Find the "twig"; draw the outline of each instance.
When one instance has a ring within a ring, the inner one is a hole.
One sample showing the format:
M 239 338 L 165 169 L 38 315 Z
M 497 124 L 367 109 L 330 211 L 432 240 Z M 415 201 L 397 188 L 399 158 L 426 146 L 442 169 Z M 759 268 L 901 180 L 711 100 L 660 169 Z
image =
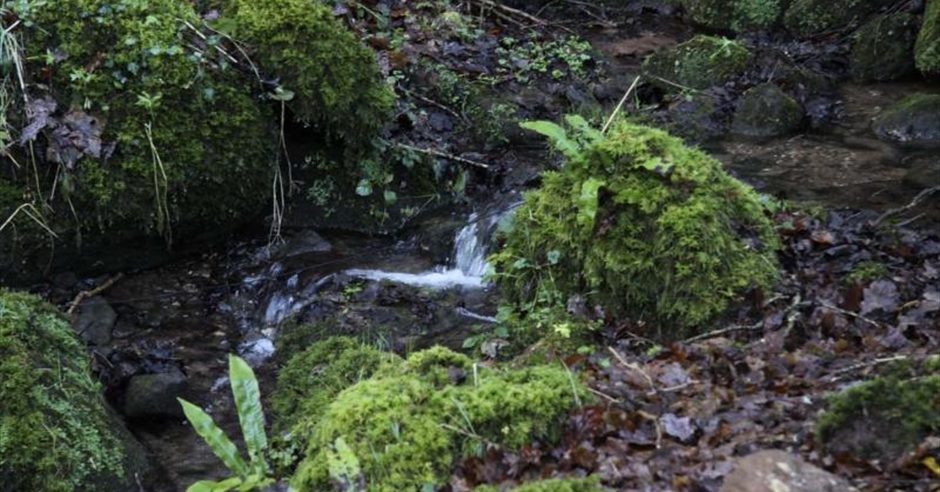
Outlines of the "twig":
M 615 119 L 621 110 L 624 104 L 630 95 L 637 85 L 641 77 L 638 75 L 634 80 L 625 93 L 612 113 L 606 122 L 601 131 L 602 134 L 606 134 L 608 129 Z
M 81 291 L 72 302 L 66 314 L 72 316 L 82 301 L 90 297 L 97 295 L 113 286 L 118 281 L 123 278 L 124 274 L 120 273 L 109 279 L 101 285 L 91 290 Z
M 587 387 L 588 391 L 605 399 L 613 403 L 618 404 L 622 401 L 618 399 L 591 387 Z
M 924 189 L 919 193 L 906 205 L 902 207 L 889 210 L 885 212 L 877 218 L 871 223 L 871 226 L 875 227 L 879 225 L 888 218 L 906 212 L 915 207 L 922 201 L 931 195 L 939 191 L 940 191 L 940 186 L 935 186 L 935 187 Z
M 640 409 L 637 413 L 642 417 L 648 420 L 651 420 L 654 424 L 657 436 L 656 441 L 656 448 L 661 450 L 662 444 L 662 434 L 663 436 L 661 425 L 659 421 L 659 418 L 651 414 L 641 410 Z
M 823 307 L 832 311 L 861 320 L 875 327 L 880 328 L 883 326 L 879 323 L 861 315 L 838 307 L 828 303 L 824 301 L 819 301 L 819 304 Z
M 712 338 L 739 331 L 751 331 L 761 329 L 764 325 L 763 320 L 751 325 L 734 325 L 721 329 L 705 333 L 685 339 L 683 343 L 688 344 Z
M 680 84 L 658 76 L 652 76 L 657 80 L 668 85 L 684 90 L 696 93 L 701 93 L 702 91 Z
M 443 104 L 433 100 L 415 92 L 409 90 L 405 88 L 400 89 L 410 96 L 417 98 L 424 102 L 432 105 L 450 114 L 455 117 L 464 121 L 468 120 L 465 116 L 460 114 L 454 110 L 448 107 Z
M 480 4 L 486 5 L 492 8 L 496 8 L 512 15 L 518 16 L 540 25 L 546 25 L 548 22 L 535 16 L 511 7 L 501 4 L 494 3 L 492 0 L 479 0 Z
M 468 159 L 433 149 L 423 149 L 400 143 L 397 146 L 411 151 L 448 159 L 457 162 L 481 168 L 486 170 L 490 170 L 490 165 L 481 162 Z
M 907 360 L 909 357 L 905 355 L 901 355 L 897 356 L 875 359 L 871 361 L 855 364 L 835 371 L 826 377 L 833 381 L 834 381 L 840 378 L 842 375 L 862 369 L 896 361 Z
M 612 347 L 607 348 L 622 365 L 642 375 L 646 380 L 650 388 L 650 393 L 648 394 L 654 395 L 658 393 L 656 386 L 649 374 L 638 365 L 627 361 L 623 356 Z

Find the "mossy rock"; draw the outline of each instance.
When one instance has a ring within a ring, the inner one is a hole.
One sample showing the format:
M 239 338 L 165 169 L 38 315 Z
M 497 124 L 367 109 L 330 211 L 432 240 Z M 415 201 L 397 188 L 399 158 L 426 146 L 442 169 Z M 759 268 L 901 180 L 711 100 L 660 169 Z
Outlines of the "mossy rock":
M 739 107 L 735 113 L 732 128 L 733 133 L 748 137 L 762 138 L 787 135 L 799 130 L 805 114 L 798 102 L 784 92 L 776 85 L 772 83 L 765 83 L 754 87 L 746 92 Z
M 138 490 L 133 476 L 146 470 L 146 461 L 143 450 L 103 401 L 100 387 L 91 377 L 86 349 L 67 322 L 54 307 L 31 295 L 0 290 L 0 382 L 0 467 L 0 480 L 4 491 L 67 492 L 90 490 L 109 492 Z
M 914 94 L 887 109 L 875 118 L 872 124 L 873 131 L 880 139 L 899 144 L 912 147 L 933 148 L 940 147 L 940 94 Z
M 277 388 L 272 398 L 272 406 L 275 417 L 275 427 L 284 430 L 293 428 L 301 418 L 308 427 L 316 424 L 320 415 L 342 390 L 370 377 L 377 372 L 395 365 L 401 361 L 396 355 L 363 345 L 349 337 L 332 337 L 316 343 L 290 358 L 289 362 L 279 371 Z
M 468 359 L 438 348 L 430 352 L 416 352 L 397 370 L 384 371 L 343 391 L 325 410 L 316 424 L 306 454 L 291 482 L 292 487 L 301 492 L 329 490 L 331 486 L 331 464 L 339 460 L 338 439 L 346 443 L 358 462 L 362 483 L 369 492 L 418 491 L 427 486 L 438 487 L 447 483 L 453 463 L 459 458 L 480 452 L 486 442 L 517 449 L 537 439 L 557 441 L 563 420 L 577 400 L 585 398 L 585 393 L 575 378 L 560 367 L 536 367 L 514 371 L 500 371 L 479 367 L 464 374 L 465 378 L 449 378 L 445 381 L 427 377 L 425 370 L 453 362 L 462 366 Z M 450 366 L 450 372 L 459 372 L 462 368 Z
M 889 463 L 899 458 L 907 451 L 917 446 L 929 435 L 936 435 L 940 430 L 940 376 L 935 374 L 913 379 L 903 379 L 894 374 L 860 384 L 829 398 L 827 411 L 820 418 L 816 427 L 817 435 L 828 451 L 834 454 L 846 454 L 862 460 L 879 460 L 883 463 Z
M 779 22 L 785 9 L 789 5 L 789 0 L 717 0 L 683 0 L 682 3 L 686 11 L 695 23 L 712 29 L 727 30 L 741 32 L 773 28 Z
M 656 81 L 662 79 L 688 88 L 702 90 L 709 87 L 722 84 L 742 74 L 747 68 L 752 58 L 751 52 L 739 43 L 728 39 L 702 35 L 698 35 L 688 41 L 649 56 L 643 63 L 643 70 Z M 674 91 L 678 90 L 675 86 L 658 81 L 664 89 Z
M 794 0 L 784 15 L 784 24 L 792 34 L 802 37 L 808 37 L 828 31 L 844 29 L 854 22 L 862 22 L 882 8 L 894 4 L 894 0 L 844 0 L 837 2 L 826 0 Z
M 575 479 L 552 479 L 526 483 L 507 490 L 513 492 L 604 492 L 608 489 L 601 487 L 596 479 Z M 500 492 L 500 488 L 493 486 L 486 485 L 475 488 L 472 492 Z
M 915 59 L 916 67 L 923 73 L 929 75 L 940 75 L 940 0 L 927 0 L 926 8 L 924 13 L 923 20 L 915 45 Z
M 530 313 L 560 305 L 562 309 L 572 296 L 580 296 L 587 306 L 599 305 L 611 316 L 651 322 L 650 336 L 673 341 L 716 317 L 749 288 L 768 288 L 776 281 L 778 239 L 757 194 L 751 188 L 726 174 L 718 161 L 659 130 L 623 122 L 614 125 L 605 138 L 590 130 L 554 143 L 569 157 L 563 171 L 544 173 L 541 188 L 527 193 L 501 252 L 491 256 L 497 282 L 507 299 L 522 311 Z
M 913 52 L 918 25 L 914 16 L 901 12 L 878 17 L 865 24 L 854 34 L 850 55 L 850 68 L 853 78 L 863 81 L 884 81 L 897 79 L 906 75 L 914 69 L 914 61 Z

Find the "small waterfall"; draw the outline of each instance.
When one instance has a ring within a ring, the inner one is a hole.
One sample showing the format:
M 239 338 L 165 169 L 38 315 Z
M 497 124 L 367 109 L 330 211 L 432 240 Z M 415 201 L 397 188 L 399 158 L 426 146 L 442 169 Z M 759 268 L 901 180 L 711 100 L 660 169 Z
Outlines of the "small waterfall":
M 460 229 L 456 236 L 455 241 L 453 263 L 456 269 L 469 276 L 482 277 L 485 273 L 488 266 L 485 258 L 486 254 L 484 241 L 479 236 L 478 215 L 475 213 L 469 216 L 467 225 Z

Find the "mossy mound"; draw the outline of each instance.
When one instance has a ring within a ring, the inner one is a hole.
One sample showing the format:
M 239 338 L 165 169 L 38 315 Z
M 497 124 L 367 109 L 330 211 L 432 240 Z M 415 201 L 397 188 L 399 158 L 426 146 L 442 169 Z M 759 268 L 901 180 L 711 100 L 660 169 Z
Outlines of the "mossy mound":
M 544 173 L 541 188 L 526 194 L 503 250 L 491 257 L 502 292 L 521 310 L 529 313 L 559 305 L 563 308 L 573 296 L 579 296 L 585 306 L 599 305 L 610 315 L 654 322 L 659 331 L 650 334 L 664 340 L 675 339 L 719 314 L 746 289 L 771 287 L 777 275 L 776 249 L 779 241 L 755 191 L 726 174 L 718 161 L 659 130 L 622 122 L 614 125 L 606 137 L 591 129 L 576 137 L 555 138 L 554 143 L 569 159 L 563 171 Z
M 865 24 L 854 34 L 850 55 L 850 67 L 853 78 L 863 81 L 885 81 L 901 78 L 914 69 L 913 52 L 918 25 L 914 16 L 901 12 L 878 17 Z
M 674 84 L 700 90 L 724 83 L 744 72 L 752 58 L 751 52 L 739 43 L 729 39 L 698 35 L 688 41 L 650 56 L 642 63 L 645 72 L 656 79 L 663 79 Z M 676 86 L 660 82 L 663 88 L 672 91 L 678 90 Z
M 511 492 L 604 492 L 608 489 L 606 489 L 597 484 L 597 480 L 589 479 L 551 479 L 528 483 L 509 489 Z M 472 492 L 500 492 L 499 488 L 492 486 L 481 486 L 474 489 Z
M 359 43 L 358 39 L 341 24 L 326 5 L 308 0 L 274 0 L 262 2 L 251 0 L 225 0 L 220 25 L 231 25 L 234 36 L 250 45 L 252 58 L 264 73 L 278 78 L 278 83 L 295 96 L 286 104 L 301 122 L 313 125 L 325 136 L 338 138 L 353 150 L 359 151 L 375 137 L 389 118 L 394 96 L 382 78 L 373 52 Z
M 940 429 L 940 378 L 934 368 L 933 374 L 908 380 L 895 373 L 860 384 L 830 398 L 827 412 L 820 417 L 816 427 L 816 434 L 832 454 L 847 454 L 862 460 L 880 460 L 884 463 L 892 462 L 919 444 L 929 435 L 936 435 Z
M 682 4 L 693 21 L 698 24 L 712 29 L 729 30 L 740 32 L 772 28 L 778 23 L 788 0 L 735 0 L 731 1 L 723 0 L 683 0 Z
M 740 106 L 735 114 L 731 130 L 736 134 L 751 137 L 761 138 L 791 134 L 799 129 L 804 117 L 804 113 L 798 102 L 784 92 L 776 85 L 772 83 L 763 83 L 745 92 Z
M 396 355 L 365 346 L 349 337 L 332 337 L 314 344 L 292 358 L 278 373 L 278 384 L 272 400 L 276 426 L 281 429 L 292 429 L 302 417 L 306 426 L 314 425 L 322 413 L 341 391 L 401 361 Z
M 880 139 L 912 147 L 932 148 L 940 147 L 940 94 L 913 94 L 887 109 L 875 118 L 872 124 L 872 129 Z
M 893 0 L 844 0 L 837 2 L 826 0 L 794 0 L 784 15 L 784 24 L 790 32 L 798 36 L 807 37 L 827 31 L 845 28 L 854 22 L 861 22 L 882 8 L 894 4 Z
M 31 295 L 0 290 L 0 435 L 0 488 L 7 490 L 43 492 L 67 492 L 91 490 L 106 492 L 137 490 L 132 474 L 140 472 L 144 463 L 143 451 L 124 430 L 102 399 L 99 386 L 93 381 L 89 372 L 89 361 L 85 348 L 69 325 L 54 307 Z
M 923 21 L 915 45 L 915 59 L 916 67 L 923 73 L 929 75 L 940 75 L 940 0 L 927 0 L 926 8 L 924 14 Z
M 441 348 L 414 354 L 396 370 L 384 371 L 343 391 L 326 409 L 315 426 L 305 457 L 292 480 L 292 487 L 301 492 L 328 490 L 331 486 L 331 462 L 335 463 L 341 451 L 333 447 L 340 440 L 346 443 L 359 462 L 362 483 L 369 492 L 416 491 L 445 484 L 455 459 L 481 452 L 487 442 L 517 449 L 536 439 L 557 440 L 562 421 L 584 392 L 574 378 L 562 368 L 536 367 L 515 371 L 500 371 L 472 366 L 467 358 Z

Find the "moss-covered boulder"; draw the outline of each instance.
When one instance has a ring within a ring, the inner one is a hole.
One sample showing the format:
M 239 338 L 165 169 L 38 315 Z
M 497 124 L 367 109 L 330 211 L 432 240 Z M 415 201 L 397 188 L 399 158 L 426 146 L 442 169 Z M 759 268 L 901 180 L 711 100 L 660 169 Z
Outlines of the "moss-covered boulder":
M 940 375 L 933 374 L 917 378 L 907 379 L 891 375 L 863 383 L 830 397 L 827 411 L 820 418 L 816 427 L 817 435 L 828 451 L 837 455 L 846 454 L 862 460 L 880 460 L 884 463 L 892 462 L 922 442 L 925 437 L 940 433 Z
M 659 329 L 649 335 L 672 340 L 718 315 L 747 289 L 770 287 L 777 275 L 775 251 L 779 242 L 757 194 L 751 188 L 724 173 L 719 162 L 660 130 L 627 123 L 617 123 L 605 137 L 592 129 L 565 136 L 561 129 L 545 132 L 553 134 L 554 145 L 565 153 L 569 160 L 562 171 L 544 173 L 541 188 L 526 194 L 502 251 L 491 257 L 502 292 L 521 310 L 530 312 L 560 304 L 562 309 L 572 296 L 578 296 L 586 306 L 600 305 L 608 315 L 647 321 Z
M 698 35 L 688 41 L 649 56 L 643 63 L 643 70 L 665 89 L 675 91 L 679 89 L 673 84 L 699 90 L 724 83 L 741 74 L 746 70 L 752 58 L 751 52 L 739 43 L 728 39 L 702 35 Z
M 885 81 L 901 78 L 913 70 L 914 66 L 913 50 L 918 27 L 917 18 L 907 13 L 900 12 L 877 17 L 865 24 L 854 34 L 850 54 L 850 68 L 853 78 L 863 81 Z
M 790 0 L 683 0 L 682 3 L 686 11 L 694 22 L 701 25 L 712 29 L 729 30 L 740 32 L 764 29 L 768 29 L 775 26 L 780 19 Z
M 826 0 L 795 0 L 784 14 L 784 24 L 790 32 L 798 36 L 807 37 L 828 31 L 842 29 L 856 22 L 862 22 L 882 8 L 894 4 L 893 0 L 844 0 L 837 2 Z
M 297 429 L 299 434 L 303 434 L 318 421 L 319 417 L 341 391 L 361 381 L 372 377 L 375 373 L 398 364 L 401 360 L 394 354 L 380 351 L 375 348 L 362 345 L 350 337 L 332 337 L 316 343 L 290 358 L 289 362 L 279 371 L 277 387 L 272 399 L 276 427 L 283 430 L 292 429 L 302 418 L 305 429 Z
M 776 85 L 772 83 L 765 83 L 754 87 L 745 93 L 739 106 L 735 113 L 732 126 L 732 132 L 743 136 L 761 138 L 786 135 L 799 130 L 805 114 L 798 102 L 784 92 Z
M 927 0 L 922 24 L 915 45 L 915 59 L 916 67 L 923 73 L 929 75 L 940 75 L 940 0 Z
M 524 484 L 507 490 L 514 492 L 605 492 L 607 489 L 598 485 L 597 480 L 589 479 L 548 479 Z M 475 488 L 472 492 L 500 492 L 500 488 L 488 485 Z
M 872 129 L 880 139 L 907 146 L 929 148 L 940 147 L 940 94 L 913 94 L 887 109 L 875 118 L 872 124 Z
M 584 394 L 575 377 L 560 367 L 536 367 L 513 371 L 502 371 L 473 366 L 467 358 L 441 348 L 414 354 L 395 370 L 384 371 L 343 391 L 325 410 L 315 426 L 306 454 L 291 482 L 292 487 L 301 492 L 328 490 L 339 469 L 357 469 L 358 479 L 369 492 L 418 491 L 425 487 L 435 488 L 446 484 L 455 460 L 481 451 L 487 443 L 518 449 L 536 439 L 557 440 L 563 419 Z M 350 463 L 349 454 L 355 455 L 356 466 L 337 467 L 338 462 Z
M 100 387 L 91 378 L 86 350 L 68 323 L 54 307 L 31 295 L 0 290 L 0 458 L 0 489 L 7 491 L 62 492 L 94 491 L 109 492 L 137 490 L 134 474 L 144 472 L 146 462 L 142 448 L 124 428 L 102 399 Z

